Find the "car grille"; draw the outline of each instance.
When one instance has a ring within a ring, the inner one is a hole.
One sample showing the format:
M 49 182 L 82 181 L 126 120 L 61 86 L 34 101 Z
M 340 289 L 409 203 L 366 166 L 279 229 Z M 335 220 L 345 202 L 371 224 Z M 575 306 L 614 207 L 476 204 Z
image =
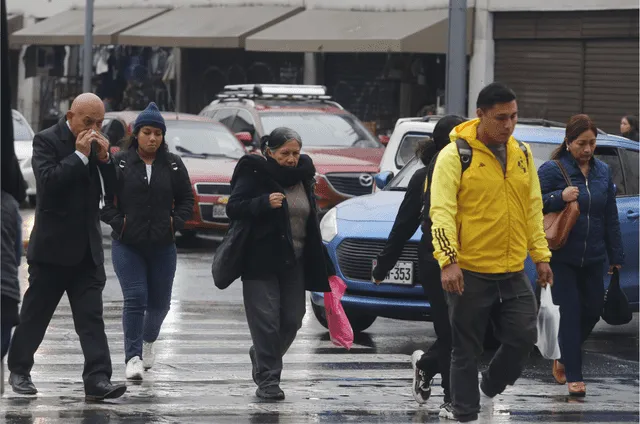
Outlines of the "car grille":
M 337 248 L 337 257 L 339 267 L 345 277 L 349 279 L 364 281 L 371 281 L 372 275 L 372 264 L 384 247 L 387 241 L 381 240 L 344 239 Z M 412 261 L 414 265 L 414 273 L 416 280 L 419 275 L 418 254 L 418 243 L 410 242 L 405 245 L 398 261 Z
M 229 223 L 228 217 L 226 217 L 226 212 L 224 217 L 213 217 L 214 204 L 203 204 L 199 204 L 200 212 L 200 216 L 203 222 L 214 223 Z
M 199 195 L 230 195 L 231 191 L 230 184 L 216 183 L 195 183 L 196 193 Z
M 361 173 L 344 173 L 340 174 L 336 173 L 328 174 L 326 176 L 331 185 L 340 193 L 353 196 L 357 196 L 371 194 L 373 190 L 373 177 L 371 174 Z M 365 186 L 361 182 L 361 177 L 365 177 L 370 177 L 368 182 Z

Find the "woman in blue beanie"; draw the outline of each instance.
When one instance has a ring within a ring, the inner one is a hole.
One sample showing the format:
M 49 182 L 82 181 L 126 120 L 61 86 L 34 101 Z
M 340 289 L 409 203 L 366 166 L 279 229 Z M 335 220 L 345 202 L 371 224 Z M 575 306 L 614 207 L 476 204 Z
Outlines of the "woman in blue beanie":
M 162 323 L 169 311 L 177 258 L 175 242 L 175 232 L 183 228 L 185 222 L 191 217 L 194 201 L 189 175 L 180 157 L 168 152 L 165 137 L 166 128 L 164 120 L 155 103 L 151 103 L 136 119 L 128 148 L 118 153 L 114 161 L 117 181 L 105 186 L 114 188 L 112 192 L 107 192 L 101 219 L 113 228 L 112 258 L 115 271 L 121 285 L 124 298 L 123 319 L 126 371 L 126 379 L 142 380 L 144 370 L 152 368 L 155 358 L 153 344 L 158 337 Z

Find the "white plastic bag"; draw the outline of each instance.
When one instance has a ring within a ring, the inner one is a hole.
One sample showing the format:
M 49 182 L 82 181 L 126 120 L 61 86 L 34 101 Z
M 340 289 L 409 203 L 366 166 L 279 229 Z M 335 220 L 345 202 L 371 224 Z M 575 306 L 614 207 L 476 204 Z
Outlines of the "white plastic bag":
M 537 326 L 537 341 L 536 345 L 544 358 L 551 359 L 559 359 L 561 355 L 558 339 L 558 335 L 560 322 L 560 314 L 559 307 L 553 303 L 551 290 L 549 286 L 541 289 L 540 304 L 540 308 L 538 313 Z

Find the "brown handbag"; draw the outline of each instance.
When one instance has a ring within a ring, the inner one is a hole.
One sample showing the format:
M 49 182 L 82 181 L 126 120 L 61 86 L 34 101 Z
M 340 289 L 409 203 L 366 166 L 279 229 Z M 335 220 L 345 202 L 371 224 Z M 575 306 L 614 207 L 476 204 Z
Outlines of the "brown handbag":
M 557 250 L 561 248 L 566 244 L 568 237 L 580 214 L 579 206 L 577 200 L 566 204 L 562 211 L 550 213 L 544 215 L 544 229 L 550 250 Z M 554 161 L 559 168 L 567 184 L 567 187 L 571 186 L 571 181 L 565 169 L 559 161 Z

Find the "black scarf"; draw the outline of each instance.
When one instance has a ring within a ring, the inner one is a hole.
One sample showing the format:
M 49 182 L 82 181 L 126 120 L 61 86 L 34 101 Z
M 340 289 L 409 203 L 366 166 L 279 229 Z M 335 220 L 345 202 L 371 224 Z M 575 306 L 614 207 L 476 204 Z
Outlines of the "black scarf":
M 310 157 L 304 154 L 300 156 L 298 164 L 296 167 L 288 167 L 279 165 L 276 160 L 271 157 L 267 157 L 267 159 L 264 163 L 264 171 L 280 185 L 284 188 L 292 187 L 302 181 L 305 181 L 314 178 L 316 171 L 312 161 Z

